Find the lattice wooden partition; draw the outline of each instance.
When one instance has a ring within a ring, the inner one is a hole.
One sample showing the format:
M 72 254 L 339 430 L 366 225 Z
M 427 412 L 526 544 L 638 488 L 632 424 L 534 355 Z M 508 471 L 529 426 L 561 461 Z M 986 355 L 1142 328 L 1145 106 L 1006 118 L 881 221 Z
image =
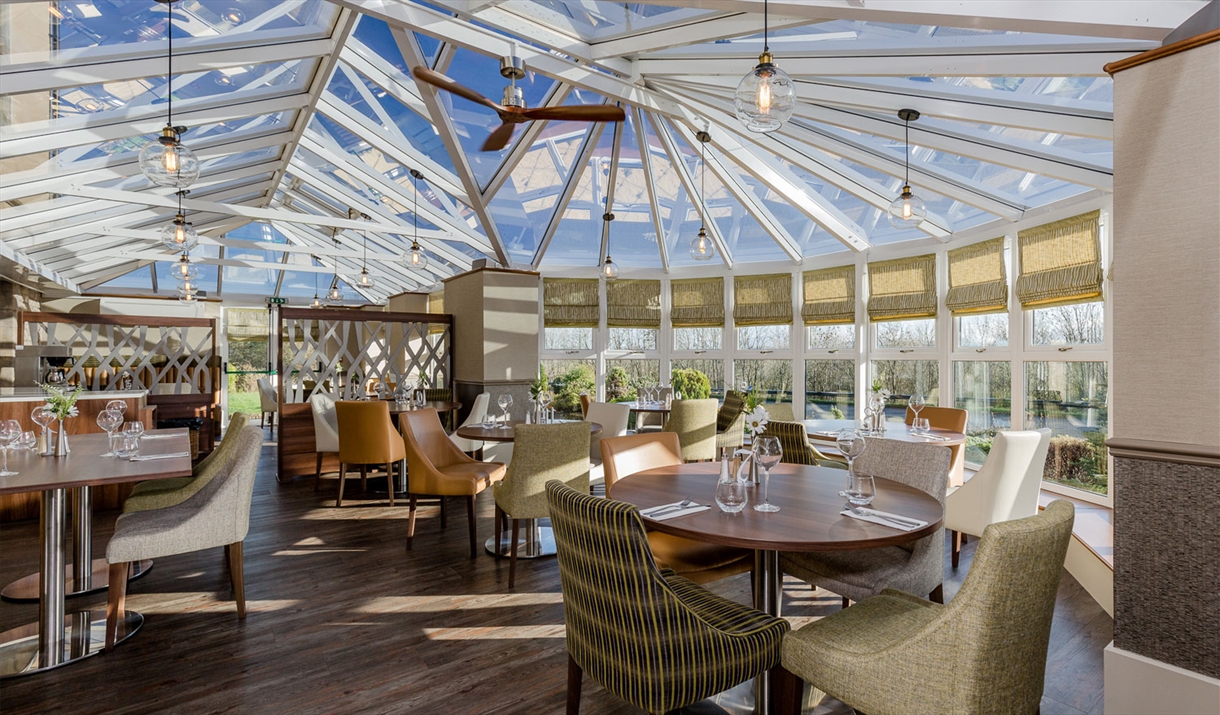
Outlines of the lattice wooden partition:
M 319 392 L 334 394 L 340 399 L 360 399 L 366 396 L 366 386 L 375 381 L 390 385 L 404 381 L 413 386 L 422 376 L 432 388 L 452 388 L 453 361 L 452 340 L 452 316 L 444 314 L 365 312 L 355 310 L 283 308 L 279 311 L 277 365 L 279 405 L 279 479 L 315 473 L 317 467 L 310 397 Z M 324 459 L 322 470 L 333 471 L 339 466 L 332 455 Z

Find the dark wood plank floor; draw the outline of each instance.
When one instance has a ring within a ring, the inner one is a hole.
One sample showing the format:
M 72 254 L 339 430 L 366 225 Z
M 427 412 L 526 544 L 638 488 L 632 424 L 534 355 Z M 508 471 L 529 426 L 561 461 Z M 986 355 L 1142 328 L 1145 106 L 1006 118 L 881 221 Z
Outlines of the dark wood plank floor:
M 421 507 L 414 552 L 405 552 L 406 508 L 360 497 L 358 480 L 342 510 L 333 508 L 336 481 L 327 479 L 316 495 L 310 478 L 281 486 L 274 479 L 274 446 L 266 446 L 255 488 L 250 534 L 244 546 L 249 617 L 241 623 L 231 602 L 222 549 L 158 560 L 151 573 L 130 586 L 128 606 L 147 615 L 144 629 L 114 652 L 47 673 L 0 682 L 0 711 L 5 714 L 202 713 L 563 713 L 566 668 L 559 577 L 554 559 L 519 562 L 516 592 L 507 591 L 507 560 L 498 565 L 489 555 L 468 558 L 464 505 L 452 503 L 448 528 L 441 532 L 437 506 Z M 1112 638 L 1112 621 L 1071 576 L 1064 571 L 1051 638 L 1042 715 L 1101 713 L 1103 648 Z M 37 570 L 38 524 L 25 522 L 0 526 L 0 584 Z M 784 615 L 804 620 L 837 611 L 840 599 L 790 580 L 785 586 Z M 586 679 L 582 712 L 588 715 L 637 712 Z M 37 605 L 0 604 L 0 631 L 37 619 Z M 744 576 L 714 584 L 716 592 L 748 603 L 748 578 Z M 972 540 L 956 573 L 946 567 L 946 598 L 958 591 L 974 551 Z M 115 514 L 97 514 L 95 551 L 103 552 Z M 480 497 L 480 537 L 490 536 L 492 507 L 490 493 Z M 851 712 L 825 703 L 818 712 Z M 105 595 L 84 601 L 102 609 Z

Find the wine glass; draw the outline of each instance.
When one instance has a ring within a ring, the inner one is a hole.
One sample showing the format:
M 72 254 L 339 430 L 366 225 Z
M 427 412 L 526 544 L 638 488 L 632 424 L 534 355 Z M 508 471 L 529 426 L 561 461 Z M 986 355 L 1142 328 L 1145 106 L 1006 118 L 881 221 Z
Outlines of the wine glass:
M 22 449 L 33 450 L 37 447 L 37 440 L 34 431 L 26 431 L 21 434 L 20 438 L 16 443 L 18 448 Z
M 497 398 L 497 403 L 502 412 L 502 420 L 505 426 L 507 426 L 507 409 L 512 405 L 512 396 L 507 394 L 502 394 Z
M 926 404 L 925 397 L 921 394 L 916 393 L 911 395 L 908 401 L 908 405 L 915 415 L 911 425 L 916 426 L 916 430 L 918 433 L 919 413 Z
M 56 418 L 54 413 L 47 405 L 39 405 L 32 410 L 31 415 L 31 420 L 41 428 L 41 434 L 43 435 L 48 453 L 50 448 L 50 441 L 48 433 L 48 427 Z
M 120 416 L 124 415 L 127 408 L 127 403 L 123 400 L 112 400 L 107 402 L 104 409 L 107 410 L 114 410 L 119 412 Z
M 778 438 L 772 435 L 763 435 L 758 439 L 755 450 L 755 458 L 763 469 L 763 502 L 752 507 L 757 511 L 764 512 L 778 512 L 780 508 L 769 503 L 769 473 L 771 469 L 780 463 L 783 454 L 782 447 Z
M 18 474 L 8 469 L 7 464 L 7 460 L 9 449 L 13 442 L 20 439 L 22 430 L 19 423 L 14 420 L 7 420 L 0 423 L 0 454 L 2 454 L 2 462 L 0 462 L 0 477 L 11 476 Z
M 98 426 L 104 430 L 108 436 L 108 452 L 100 456 L 106 457 L 115 456 L 114 439 L 114 433 L 123 423 L 123 416 L 119 411 L 111 409 L 105 409 L 99 413 L 96 419 Z
M 836 443 L 840 451 L 848 462 L 848 475 L 850 483 L 853 471 L 854 460 L 862 454 L 865 449 L 865 438 L 858 429 L 844 429 L 839 432 L 836 439 Z
M 542 418 L 544 423 L 549 423 L 550 421 L 548 412 L 552 399 L 552 397 L 549 391 L 544 391 L 539 394 L 539 403 L 543 409 L 543 414 Z

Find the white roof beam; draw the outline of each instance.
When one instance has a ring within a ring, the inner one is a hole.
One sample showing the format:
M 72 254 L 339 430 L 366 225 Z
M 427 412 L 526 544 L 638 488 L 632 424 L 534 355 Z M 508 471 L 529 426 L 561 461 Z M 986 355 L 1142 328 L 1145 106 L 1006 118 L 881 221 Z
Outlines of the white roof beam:
M 689 18 L 681 24 L 672 24 L 665 27 L 651 28 L 605 40 L 592 42 L 592 56 L 596 59 L 615 58 L 681 46 L 713 41 L 734 36 L 746 36 L 762 32 L 764 27 L 763 15 L 738 12 L 731 12 L 712 16 L 704 15 Z M 772 31 L 800 25 L 810 24 L 811 20 L 806 17 L 771 15 L 768 20 Z M 748 67 L 741 70 L 738 74 L 744 74 Z
M 652 166 L 652 150 L 649 144 L 643 123 L 643 116 L 638 107 L 631 107 L 632 115 L 634 122 L 634 128 L 641 161 L 650 209 L 658 246 L 662 270 L 667 273 L 669 269 L 668 248 L 660 211 L 661 207 L 657 197 Z
M 550 219 L 531 261 L 532 269 L 537 270 L 554 235 L 583 172 L 589 169 L 590 159 L 605 128 L 605 123 L 596 123 L 590 127 L 574 161 L 571 171 L 556 200 L 556 208 Z
M 614 123 L 614 132 L 611 151 L 610 179 L 607 183 L 605 199 L 602 208 L 603 214 L 613 212 L 614 197 L 617 183 L 624 127 L 625 122 Z M 599 256 L 599 265 L 607 255 L 611 222 L 603 221 L 600 241 Z
M 700 198 L 692 202 L 696 211 L 702 218 L 703 225 L 716 246 L 725 269 L 732 270 L 734 261 L 719 227 L 712 216 L 708 215 L 706 200 L 706 196 L 695 190 L 698 185 L 691 175 L 681 152 L 661 121 L 649 113 L 648 118 L 652 125 L 654 133 L 660 141 L 675 171 L 689 196 Z M 674 207 L 675 214 L 686 211 L 684 207 Z M 674 219 L 675 225 L 682 225 L 676 214 Z M 657 240 L 666 240 L 659 236 Z

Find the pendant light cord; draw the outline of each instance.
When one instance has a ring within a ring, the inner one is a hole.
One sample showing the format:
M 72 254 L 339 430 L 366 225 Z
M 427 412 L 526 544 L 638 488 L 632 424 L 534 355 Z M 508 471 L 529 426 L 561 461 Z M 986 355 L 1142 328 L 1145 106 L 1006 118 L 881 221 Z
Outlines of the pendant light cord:
M 166 3 L 167 11 L 167 32 L 168 44 L 167 67 L 167 124 L 173 127 L 172 116 L 172 96 L 173 92 L 172 85 L 173 74 L 172 67 L 172 2 Z
M 905 130 L 904 128 L 905 144 L 905 174 L 904 185 L 909 185 L 909 168 L 910 154 L 909 131 L 909 120 L 904 120 Z
M 768 0 L 764 0 L 764 53 L 769 52 L 768 32 L 769 28 L 769 23 Z
M 700 152 L 701 164 L 700 180 L 701 184 L 701 202 L 703 205 L 703 223 L 707 224 L 707 216 L 708 210 L 706 200 L 706 163 L 705 154 L 706 142 L 701 142 Z

